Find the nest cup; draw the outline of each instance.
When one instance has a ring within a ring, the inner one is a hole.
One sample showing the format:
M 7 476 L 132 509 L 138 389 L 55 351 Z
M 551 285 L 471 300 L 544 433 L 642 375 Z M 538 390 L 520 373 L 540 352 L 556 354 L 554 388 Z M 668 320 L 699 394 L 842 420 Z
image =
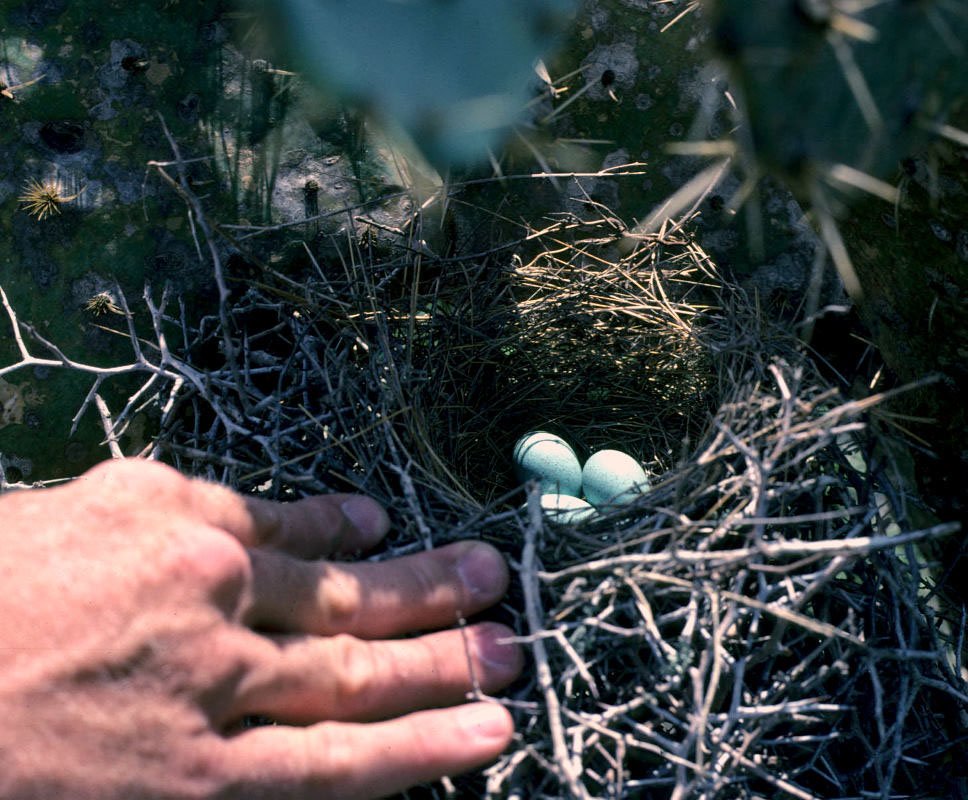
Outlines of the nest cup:
M 419 293 L 401 299 L 417 312 L 386 314 L 387 338 L 406 352 L 408 375 L 420 376 L 419 383 L 406 388 L 399 405 L 410 404 L 415 412 L 401 420 L 415 449 L 434 452 L 422 464 L 439 481 L 484 507 L 505 497 L 518 486 L 510 460 L 514 443 L 526 430 L 543 429 L 560 435 L 572 445 L 581 460 L 603 447 L 620 447 L 647 466 L 653 475 L 665 474 L 683 454 L 684 442 L 700 440 L 721 397 L 715 352 L 726 332 L 721 323 L 708 258 L 683 237 L 645 243 L 634 255 L 622 259 L 594 223 L 561 222 L 572 244 L 538 249 L 526 260 L 520 257 L 473 267 L 452 265 Z

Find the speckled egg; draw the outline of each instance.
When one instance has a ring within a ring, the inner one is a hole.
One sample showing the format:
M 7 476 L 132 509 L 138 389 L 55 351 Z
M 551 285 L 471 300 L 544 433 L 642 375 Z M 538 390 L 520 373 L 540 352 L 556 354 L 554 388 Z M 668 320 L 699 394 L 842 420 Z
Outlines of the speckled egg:
M 580 522 L 595 515 L 596 511 L 590 504 L 579 498 L 563 494 L 543 494 L 540 499 L 542 508 L 546 516 L 553 521 L 562 524 L 572 524 Z
M 577 498 L 581 489 L 581 466 L 572 448 L 560 437 L 544 431 L 530 432 L 519 439 L 514 448 L 513 457 L 515 472 L 520 481 L 535 480 L 540 481 L 543 493 L 571 495 Z
M 617 450 L 607 449 L 594 453 L 587 461 L 582 471 L 582 488 L 586 499 L 594 506 L 616 505 L 629 502 L 650 489 L 650 485 L 646 475 L 640 464 L 628 454 Z

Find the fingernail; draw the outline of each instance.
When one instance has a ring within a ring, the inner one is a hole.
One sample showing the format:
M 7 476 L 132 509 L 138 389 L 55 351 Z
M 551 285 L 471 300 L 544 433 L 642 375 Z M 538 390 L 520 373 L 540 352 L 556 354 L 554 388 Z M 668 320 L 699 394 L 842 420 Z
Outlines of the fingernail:
M 512 726 L 507 711 L 495 703 L 487 702 L 468 705 L 462 709 L 460 715 L 460 723 L 468 735 L 483 740 L 508 739 L 512 730 Z
M 384 509 L 375 501 L 370 498 L 360 495 L 347 498 L 341 505 L 342 512 L 358 531 L 365 536 L 374 540 L 380 539 L 389 531 L 390 521 Z
M 519 645 L 512 643 L 503 644 L 498 641 L 506 638 L 512 633 L 503 627 L 487 625 L 473 641 L 473 650 L 478 659 L 487 665 L 505 672 L 513 668 L 518 672 L 522 665 L 522 657 Z
M 502 586 L 503 567 L 499 556 L 487 546 L 475 544 L 459 560 L 456 567 L 458 574 L 463 582 L 473 594 L 490 597 L 498 594 Z

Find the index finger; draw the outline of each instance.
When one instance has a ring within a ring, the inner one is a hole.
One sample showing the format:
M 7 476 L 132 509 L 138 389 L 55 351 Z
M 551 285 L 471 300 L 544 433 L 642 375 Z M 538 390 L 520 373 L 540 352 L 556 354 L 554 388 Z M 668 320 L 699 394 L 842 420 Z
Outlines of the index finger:
M 329 494 L 283 503 L 241 495 L 225 486 L 199 479 L 187 478 L 168 465 L 141 459 L 108 460 L 95 466 L 83 475 L 74 491 L 82 490 L 85 483 L 104 496 L 126 497 L 128 503 L 147 506 L 190 522 L 201 520 L 230 534 L 246 547 L 267 547 L 305 558 L 316 558 L 368 549 L 378 543 L 389 530 L 389 519 L 384 509 L 373 499 L 357 494 Z
M 227 531 L 247 547 L 262 547 L 276 549 L 297 557 L 312 559 L 367 550 L 377 544 L 389 532 L 390 522 L 386 512 L 376 501 L 363 495 L 347 494 L 320 495 L 289 502 L 279 502 L 253 497 L 244 497 L 224 487 L 198 482 L 200 497 L 198 503 L 202 508 L 206 521 Z

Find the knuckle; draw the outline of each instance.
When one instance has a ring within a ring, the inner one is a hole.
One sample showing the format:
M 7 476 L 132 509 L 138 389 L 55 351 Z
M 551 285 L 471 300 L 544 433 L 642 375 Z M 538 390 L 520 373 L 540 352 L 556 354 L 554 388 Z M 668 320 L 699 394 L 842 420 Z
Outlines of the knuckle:
M 247 511 L 251 518 L 254 527 L 258 532 L 258 543 L 262 546 L 273 547 L 283 544 L 286 533 L 282 510 L 279 504 L 273 501 L 256 498 L 246 498 L 245 502 Z
M 341 634 L 330 639 L 334 650 L 335 676 L 333 689 L 337 706 L 346 709 L 364 707 L 367 703 L 367 699 L 375 689 L 377 673 L 376 662 L 376 651 L 372 643 L 360 640 L 346 634 Z
M 183 521 L 165 527 L 162 535 L 154 539 L 150 568 L 156 583 L 177 592 L 183 603 L 213 605 L 228 619 L 239 619 L 249 598 L 252 584 L 252 564 L 244 547 L 224 532 L 201 523 Z
M 428 559 L 415 558 L 410 564 L 410 578 L 413 588 L 414 597 L 423 602 L 431 602 L 440 594 L 442 585 L 447 583 L 447 568 L 439 560 L 439 554 L 438 558 Z
M 404 723 L 407 727 L 407 738 L 418 761 L 431 761 L 436 755 L 439 748 L 441 727 L 436 726 L 429 728 L 425 722 L 415 717 L 404 718 Z
M 318 583 L 320 594 L 323 599 L 320 609 L 322 617 L 320 621 L 324 631 L 335 633 L 346 630 L 358 629 L 361 625 L 361 615 L 365 614 L 362 598 L 362 590 L 357 576 L 350 570 L 324 563 L 318 566 L 319 572 Z
M 240 789 L 237 778 L 227 766 L 230 762 L 225 751 L 224 743 L 217 740 L 207 740 L 203 742 L 193 741 L 178 754 L 177 761 L 181 768 L 178 781 L 180 790 L 176 796 L 183 797 L 187 800 L 240 796 L 236 793 Z
M 163 509 L 170 520 L 188 513 L 191 508 L 191 481 L 172 467 L 143 459 L 127 458 L 102 462 L 88 470 L 73 487 L 85 497 L 86 504 L 121 518 L 140 518 Z
M 112 484 L 119 484 L 123 487 L 151 482 L 153 487 L 161 489 L 171 490 L 188 483 L 188 479 L 183 476 L 174 468 L 156 461 L 135 458 L 108 459 L 94 466 L 85 473 L 84 477 Z
M 248 675 L 252 674 L 261 661 L 245 635 L 223 623 L 203 623 L 196 633 L 174 647 L 178 655 L 175 662 L 179 663 L 190 684 L 199 695 L 198 700 L 209 712 L 217 712 L 222 706 L 228 708 Z
M 291 766 L 296 774 L 318 781 L 323 780 L 336 786 L 343 784 L 351 774 L 354 760 L 359 758 L 359 753 L 354 753 L 346 736 L 342 735 L 339 727 L 331 724 L 323 723 L 313 726 L 312 736 L 301 739 L 301 747 L 292 748 L 293 761 Z M 325 766 L 321 765 L 319 753 L 327 753 Z

